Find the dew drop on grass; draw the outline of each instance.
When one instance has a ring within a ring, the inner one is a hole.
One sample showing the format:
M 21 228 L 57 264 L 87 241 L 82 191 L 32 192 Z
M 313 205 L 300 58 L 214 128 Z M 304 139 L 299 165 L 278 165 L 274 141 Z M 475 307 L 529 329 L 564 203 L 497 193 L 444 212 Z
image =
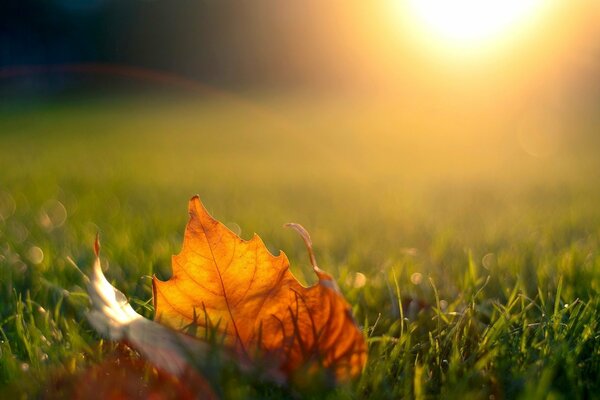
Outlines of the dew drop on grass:
M 29 235 L 29 231 L 21 222 L 13 220 L 8 226 L 9 235 L 14 243 L 18 244 L 22 243 L 26 240 Z
M 35 246 L 31 246 L 27 252 L 27 258 L 34 264 L 41 264 L 44 259 L 44 254 L 40 247 Z
M 416 272 L 412 274 L 410 278 L 412 284 L 417 285 L 421 284 L 423 277 L 421 273 L 417 272 Z
M 14 199 L 8 192 L 0 191 L 0 218 L 5 220 L 12 216 L 16 210 L 16 203 Z
M 67 218 L 67 211 L 64 205 L 60 201 L 53 199 L 48 201 L 44 204 L 40 210 L 39 219 L 39 223 L 42 227 L 48 231 L 61 227 L 65 222 Z
M 496 258 L 495 254 L 492 253 L 488 253 L 482 257 L 482 264 L 485 269 L 489 270 L 493 269 L 496 265 Z
M 401 250 L 403 254 L 414 257 L 418 255 L 418 249 L 416 248 L 403 248 Z
M 440 308 L 443 312 L 444 311 L 446 310 L 448 306 L 448 302 L 445 300 L 440 300 Z
M 26 272 L 27 268 L 27 266 L 23 261 L 19 260 L 18 260 L 14 262 L 13 266 L 16 272 L 21 274 Z
M 367 279 L 365 275 L 363 273 L 357 272 L 354 277 L 353 286 L 356 288 L 360 288 L 364 286 L 365 286 Z

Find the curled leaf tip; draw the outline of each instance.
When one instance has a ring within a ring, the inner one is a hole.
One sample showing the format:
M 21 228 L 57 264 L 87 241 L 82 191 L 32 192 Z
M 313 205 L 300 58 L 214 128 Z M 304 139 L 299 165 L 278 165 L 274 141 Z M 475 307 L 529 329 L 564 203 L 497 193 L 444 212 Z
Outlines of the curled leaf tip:
M 97 258 L 99 256 L 100 248 L 101 250 L 100 241 L 100 235 L 98 231 L 96 234 L 94 246 L 94 252 Z
M 286 223 L 284 226 L 292 229 L 299 233 L 305 244 L 309 255 L 310 261 L 314 271 L 320 276 L 321 271 L 317 264 L 316 259 L 312 247 L 312 241 L 310 235 L 306 229 L 301 225 L 297 223 Z

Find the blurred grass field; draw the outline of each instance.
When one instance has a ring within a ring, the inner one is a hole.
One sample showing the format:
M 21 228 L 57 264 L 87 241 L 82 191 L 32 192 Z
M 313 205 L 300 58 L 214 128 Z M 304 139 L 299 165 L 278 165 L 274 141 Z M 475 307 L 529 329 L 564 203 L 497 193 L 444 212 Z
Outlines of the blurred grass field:
M 140 96 L 70 97 L 52 101 L 20 102 L 0 107 L 0 392 L 38 397 L 49 391 L 50 377 L 64 370 L 74 374 L 101 358 L 99 338 L 83 318 L 88 304 L 82 278 L 69 259 L 86 272 L 92 264 L 94 235 L 100 232 L 107 277 L 130 298 L 136 310 L 151 318 L 151 275 L 170 276 L 170 256 L 180 250 L 189 197 L 197 193 L 214 216 L 247 239 L 256 231 L 273 253 L 281 249 L 289 256 L 294 273 L 304 282 L 314 282 L 302 241 L 282 224 L 299 222 L 311 232 L 320 266 L 336 277 L 370 343 L 370 360 L 362 377 L 350 386 L 312 396 L 338 398 L 565 398 L 600 398 L 600 162 L 595 120 L 579 121 L 540 158 L 518 136 L 518 123 L 470 124 L 470 115 L 441 114 L 434 109 L 418 112 L 405 102 L 280 96 L 276 94 L 248 96 L 218 93 L 207 97 Z M 241 381 L 218 389 L 223 398 L 260 398 L 286 396 L 280 392 Z

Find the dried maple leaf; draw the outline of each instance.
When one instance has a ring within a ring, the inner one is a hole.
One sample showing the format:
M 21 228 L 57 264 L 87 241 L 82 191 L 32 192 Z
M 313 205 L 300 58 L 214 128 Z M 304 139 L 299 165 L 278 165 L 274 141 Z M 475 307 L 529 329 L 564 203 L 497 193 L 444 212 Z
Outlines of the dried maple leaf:
M 313 287 L 303 287 L 289 270 L 289 261 L 282 251 L 277 257 L 271 254 L 257 235 L 247 242 L 210 216 L 196 195 L 189 203 L 190 219 L 186 228 L 182 252 L 173 257 L 173 276 L 165 282 L 153 277 L 155 320 L 176 330 L 184 331 L 192 325 L 197 338 L 204 338 L 212 328 L 224 335 L 225 343 L 241 358 L 252 362 L 261 356 L 275 359 L 280 369 L 288 376 L 301 368 L 320 365 L 333 372 L 337 380 L 345 380 L 361 373 L 366 361 L 366 345 L 363 335 L 353 320 L 349 306 L 340 293 L 332 277 L 317 267 L 310 246 L 310 238 L 303 228 L 295 224 L 290 224 L 302 234 L 309 249 L 314 270 L 319 280 Z
M 208 214 L 198 198 L 194 197 L 189 202 L 190 220 L 186 229 L 182 253 L 173 257 L 173 275 L 166 283 L 153 278 L 155 321 L 146 319 L 134 311 L 123 294 L 107 281 L 100 265 L 98 240 L 95 248 L 97 257 L 87 286 L 92 308 L 87 316 L 93 327 L 103 336 L 128 344 L 163 372 L 184 380 L 198 368 L 202 371 L 210 370 L 210 345 L 204 339 L 216 332 L 223 334 L 225 348 L 219 353 L 224 359 L 236 361 L 242 370 L 260 370 L 264 378 L 281 384 L 299 371 L 312 371 L 325 367 L 338 380 L 345 380 L 361 373 L 366 361 L 366 341 L 351 316 L 350 309 L 331 277 L 316 266 L 309 235 L 299 224 L 288 224 L 301 234 L 308 248 L 313 268 L 320 280 L 312 287 L 303 287 L 290 272 L 288 259 L 282 252 L 276 257 L 270 254 L 258 236 L 245 242 Z

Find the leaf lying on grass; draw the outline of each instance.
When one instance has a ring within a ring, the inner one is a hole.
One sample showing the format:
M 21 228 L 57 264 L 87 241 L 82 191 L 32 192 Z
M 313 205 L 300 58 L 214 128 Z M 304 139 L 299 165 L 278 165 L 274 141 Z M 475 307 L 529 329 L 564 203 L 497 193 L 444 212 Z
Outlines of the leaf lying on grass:
M 202 359 L 211 350 L 207 340 L 211 332 L 218 332 L 223 338 L 224 356 L 235 360 L 242 369 L 251 370 L 261 367 L 267 379 L 281 383 L 288 382 L 298 372 L 328 371 L 332 381 L 344 381 L 360 374 L 366 362 L 366 341 L 353 320 L 348 303 L 344 300 L 331 276 L 317 267 L 312 254 L 309 236 L 301 226 L 294 224 L 290 225 L 301 233 L 309 249 L 314 271 L 320 281 L 312 287 L 303 287 L 290 272 L 288 259 L 282 252 L 276 257 L 269 253 L 257 234 L 249 242 L 240 238 L 208 214 L 197 196 L 189 202 L 190 219 L 186 228 L 182 252 L 173 258 L 173 277 L 163 282 L 154 277 L 153 282 L 155 321 L 145 319 L 133 310 L 123 294 L 109 284 L 102 272 L 98 258 L 94 266 L 94 272 L 88 288 L 93 307 L 87 317 L 98 332 L 111 339 L 125 342 L 140 352 L 145 358 L 164 371 L 180 376 L 190 367 L 189 358 Z

